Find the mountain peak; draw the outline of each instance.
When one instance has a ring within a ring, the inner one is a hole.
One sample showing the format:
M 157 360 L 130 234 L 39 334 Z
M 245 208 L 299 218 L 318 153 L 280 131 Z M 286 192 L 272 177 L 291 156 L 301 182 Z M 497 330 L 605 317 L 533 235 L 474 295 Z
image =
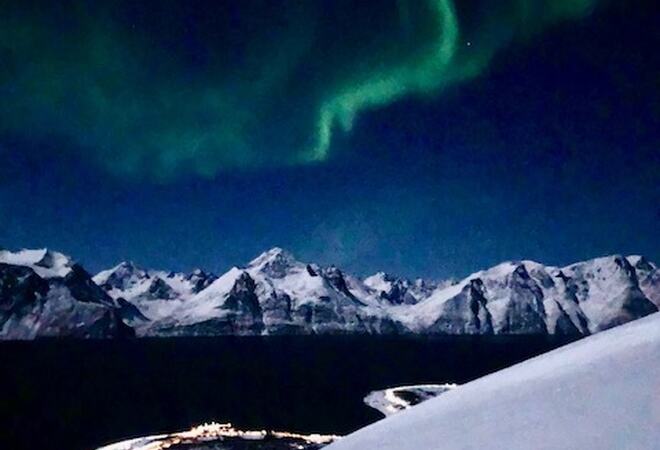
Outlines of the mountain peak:
M 297 265 L 300 264 L 291 253 L 279 247 L 274 247 L 258 256 L 247 265 L 249 269 L 256 271 L 264 272 L 271 276 L 280 278 L 285 275 L 288 269 Z
M 190 272 L 189 276 L 205 276 L 207 275 L 205 271 L 203 269 L 199 268 L 196 268 Z
M 136 264 L 132 261 L 122 261 L 121 263 L 116 266 L 112 269 L 110 270 L 115 270 L 115 271 L 119 270 L 138 271 L 142 269 Z
M 388 273 L 383 271 L 380 271 L 366 278 L 365 279 L 365 280 L 370 279 L 377 280 L 391 281 L 395 280 L 396 277 Z
M 599 274 L 601 278 L 617 273 L 622 274 L 627 277 L 632 277 L 634 270 L 634 265 L 626 258 L 620 254 L 612 254 L 572 264 L 561 269 L 569 275 L 574 272 L 593 271 Z
M 293 255 L 285 249 L 276 246 L 264 252 L 257 257 L 251 262 L 253 263 L 259 260 L 267 260 L 277 258 L 289 258 L 293 259 Z
M 389 291 L 392 286 L 392 282 L 394 282 L 395 278 L 387 273 L 382 271 L 376 273 L 363 279 L 363 283 L 368 287 L 375 290 L 380 291 Z
M 13 252 L 6 250 L 0 251 L 0 261 L 7 264 L 30 267 L 42 277 L 46 278 L 63 277 L 70 273 L 75 263 L 67 256 L 61 253 L 42 248 L 43 249 L 23 249 L 17 252 Z
M 654 264 L 650 261 L 643 255 L 631 255 L 626 257 L 630 264 L 637 269 L 645 271 L 651 271 L 655 269 Z
M 110 269 L 102 271 L 97 274 L 93 277 L 94 282 L 101 286 L 105 285 L 108 288 L 125 288 L 130 285 L 134 284 L 134 279 L 145 279 L 150 278 L 148 272 L 141 268 L 131 261 L 124 261 Z

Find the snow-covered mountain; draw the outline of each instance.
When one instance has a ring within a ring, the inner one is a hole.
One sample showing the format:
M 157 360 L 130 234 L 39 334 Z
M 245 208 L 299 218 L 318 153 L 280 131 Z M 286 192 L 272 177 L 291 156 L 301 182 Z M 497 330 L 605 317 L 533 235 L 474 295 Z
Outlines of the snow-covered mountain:
M 380 272 L 363 280 L 345 273 L 333 266 L 327 267 L 300 262 L 280 247 L 263 253 L 243 267 L 235 267 L 200 290 L 191 289 L 183 275 L 131 270 L 121 266 L 101 273 L 94 278 L 116 298 L 121 296 L 134 303 L 150 320 L 137 325 L 138 334 L 159 335 L 270 334 L 291 333 L 543 334 L 586 335 L 646 315 L 658 309 L 650 298 L 658 298 L 657 267 L 641 257 L 625 257 L 616 255 L 574 264 L 564 268 L 551 267 L 530 261 L 506 262 L 487 270 L 477 272 L 459 282 L 439 283 L 417 280 L 413 282 Z M 111 283 L 116 278 L 123 281 Z
M 111 269 L 103 271 L 94 276 L 93 280 L 113 297 L 121 296 L 130 300 L 162 300 L 185 299 L 207 287 L 218 277 L 213 274 L 205 272 L 201 269 L 197 269 L 188 274 L 181 273 L 142 269 L 131 262 L 123 262 Z
M 492 333 L 503 334 L 539 333 L 575 335 L 593 333 L 652 313 L 658 308 L 641 289 L 636 270 L 625 256 L 615 255 L 578 263 L 562 268 L 546 266 L 530 261 L 506 262 L 487 270 L 474 273 L 455 285 L 437 290 L 428 298 L 408 308 L 396 308 L 395 315 L 414 332 L 431 332 L 488 334 Z M 659 285 L 648 283 L 647 295 L 657 295 Z M 653 266 L 652 271 L 643 279 L 652 278 L 657 272 L 657 268 Z
M 660 442 L 660 409 L 658 399 L 660 372 L 660 312 L 620 327 L 600 333 L 450 390 L 437 397 L 368 426 L 329 445 L 327 450 L 351 450 L 374 449 L 391 450 L 446 449 L 506 449 L 510 450 L 537 449 L 657 449 Z
M 132 336 L 134 332 L 121 319 L 136 308 L 131 305 L 121 305 L 105 294 L 82 267 L 63 254 L 45 249 L 39 250 L 25 250 L 13 253 L 5 250 L 0 251 L 0 338 L 11 339 L 32 339 L 38 337 L 52 337 L 67 336 L 83 338 L 100 338 Z
M 123 262 L 110 269 L 102 271 L 93 277 L 94 282 L 98 285 L 111 297 L 121 302 L 126 301 L 138 308 L 140 314 L 136 314 L 129 322 L 131 326 L 140 328 L 142 324 L 170 316 L 175 309 L 209 286 L 218 277 L 213 274 L 197 269 L 188 274 L 144 269 L 131 262 Z
M 637 275 L 640 288 L 646 297 L 652 301 L 660 309 L 660 270 L 658 270 L 657 266 L 646 259 L 644 256 L 634 255 L 627 258 L 634 267 Z
M 238 334 L 355 333 L 393 333 L 398 331 L 396 322 L 389 316 L 377 293 L 365 286 L 356 278 L 345 275 L 335 267 L 322 268 L 316 265 L 299 262 L 289 253 L 279 248 L 274 248 L 260 255 L 243 268 L 234 267 L 187 301 L 181 303 L 167 317 L 163 317 L 146 326 L 142 331 L 148 335 L 190 335 Z
M 413 282 L 404 278 L 399 278 L 383 272 L 379 272 L 362 280 L 364 285 L 374 291 L 379 293 L 379 297 L 388 301 L 393 304 L 414 304 L 427 297 L 438 287 L 437 283 L 419 278 Z M 450 282 L 445 282 L 444 286 L 450 285 Z
M 143 269 L 132 263 L 124 262 L 87 280 L 92 303 L 104 305 L 117 313 L 140 336 L 167 336 L 245 334 L 311 334 L 334 333 L 378 334 L 539 334 L 586 335 L 630 321 L 657 311 L 660 304 L 660 277 L 657 266 L 640 256 L 608 256 L 574 264 L 562 268 L 547 266 L 531 261 L 506 262 L 471 275 L 462 280 L 440 283 L 422 280 L 410 281 L 380 272 L 364 279 L 348 274 L 336 267 L 301 262 L 281 248 L 273 248 L 241 267 L 234 267 L 220 277 L 198 270 L 188 274 Z M 76 265 L 62 255 L 50 252 L 44 263 L 43 251 L 28 250 L 15 253 L 2 252 L 0 261 L 9 267 L 29 267 L 38 276 L 67 277 Z M 7 291 L 0 300 L 11 305 L 13 291 Z M 11 323 L 11 314 L 5 314 L 3 322 Z

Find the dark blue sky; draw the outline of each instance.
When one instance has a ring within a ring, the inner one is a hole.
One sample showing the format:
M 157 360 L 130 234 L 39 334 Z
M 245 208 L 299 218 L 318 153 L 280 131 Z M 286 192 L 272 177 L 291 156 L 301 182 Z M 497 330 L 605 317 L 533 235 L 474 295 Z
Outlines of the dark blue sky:
M 614 2 L 609 6 L 580 21 L 564 23 L 499 52 L 489 69 L 476 79 L 452 87 L 433 98 L 409 98 L 358 116 L 351 132 L 334 137 L 330 160 L 313 165 L 222 170 L 212 177 L 185 175 L 163 182 L 113 175 L 69 148 L 77 145 L 58 135 L 35 128 L 0 135 L 0 246 L 11 248 L 46 246 L 69 253 L 94 272 L 128 258 L 145 266 L 186 270 L 199 266 L 219 272 L 245 262 L 271 246 L 283 246 L 303 260 L 335 264 L 362 275 L 381 270 L 408 276 L 458 277 L 504 260 L 526 258 L 557 265 L 611 253 L 641 253 L 660 261 L 660 38 L 657 29 L 660 17 L 653 2 Z

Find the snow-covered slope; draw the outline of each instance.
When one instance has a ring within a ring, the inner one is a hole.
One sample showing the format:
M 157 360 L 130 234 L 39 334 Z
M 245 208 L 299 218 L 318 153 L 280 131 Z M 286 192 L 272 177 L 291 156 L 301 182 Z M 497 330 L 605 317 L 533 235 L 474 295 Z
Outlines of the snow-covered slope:
M 362 429 L 329 446 L 327 450 L 349 450 L 378 449 L 382 450 L 457 449 L 579 449 L 616 449 L 645 450 L 657 448 L 660 440 L 660 312 L 650 316 L 582 340 L 464 385 L 414 407 Z
M 63 254 L 45 250 L 22 250 L 14 253 L 7 251 L 0 251 L 0 339 L 32 339 L 38 337 L 49 337 L 62 336 L 98 338 L 128 336 L 134 332 L 121 321 L 132 306 L 123 307 L 107 296 L 101 288 L 93 282 L 88 273 L 79 265 Z

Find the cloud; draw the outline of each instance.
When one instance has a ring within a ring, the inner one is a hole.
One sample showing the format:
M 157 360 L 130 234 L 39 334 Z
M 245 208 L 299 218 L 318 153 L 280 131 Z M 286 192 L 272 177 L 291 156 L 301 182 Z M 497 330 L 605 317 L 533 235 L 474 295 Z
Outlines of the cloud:
M 582 17 L 594 7 L 595 0 L 533 0 L 473 1 L 430 0 L 303 2 L 158 2 L 148 6 L 127 1 L 103 7 L 102 3 L 70 0 L 63 6 L 27 1 L 5 6 L 0 15 L 0 133 L 55 136 L 73 143 L 73 150 L 117 174 L 164 179 L 187 173 L 211 176 L 224 169 L 269 167 L 320 162 L 330 157 L 334 133 L 350 131 L 364 111 L 384 107 L 406 97 L 429 97 L 438 95 L 447 86 L 481 75 L 497 51 L 513 40 L 525 38 L 561 20 Z

